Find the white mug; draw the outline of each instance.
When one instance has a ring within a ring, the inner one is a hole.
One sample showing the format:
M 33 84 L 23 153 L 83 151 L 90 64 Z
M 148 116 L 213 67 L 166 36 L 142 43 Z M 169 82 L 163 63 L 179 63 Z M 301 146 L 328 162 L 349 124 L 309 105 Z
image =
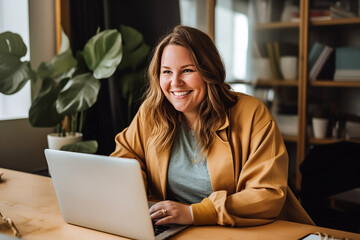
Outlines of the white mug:
M 298 69 L 297 62 L 298 64 L 297 57 L 295 56 L 282 56 L 280 59 L 280 69 L 285 80 L 296 80 L 297 76 L 297 67 Z
M 313 118 L 312 121 L 314 137 L 317 138 L 325 138 L 326 136 L 328 123 L 328 119 L 322 118 Z

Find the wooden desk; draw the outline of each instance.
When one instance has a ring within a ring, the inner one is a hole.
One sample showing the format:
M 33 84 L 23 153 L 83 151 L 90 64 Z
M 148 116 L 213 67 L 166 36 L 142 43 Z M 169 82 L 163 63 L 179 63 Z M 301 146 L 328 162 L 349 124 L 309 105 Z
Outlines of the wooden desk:
M 84 239 L 89 240 L 116 240 L 125 238 L 93 230 L 71 225 L 64 222 L 61 216 L 51 178 L 26 173 L 5 169 L 0 169 L 4 173 L 0 187 L 0 209 L 3 214 L 13 220 L 25 240 L 47 240 L 51 239 L 62 240 L 80 240 Z M 173 239 L 185 239 L 189 240 L 210 239 L 272 239 L 276 240 L 283 239 L 297 239 L 311 232 L 323 232 L 338 237 L 347 237 L 353 239 L 360 239 L 360 234 L 351 233 L 342 231 L 283 221 L 276 221 L 270 224 L 256 227 L 238 227 L 234 228 L 217 226 L 191 227 L 175 236 Z

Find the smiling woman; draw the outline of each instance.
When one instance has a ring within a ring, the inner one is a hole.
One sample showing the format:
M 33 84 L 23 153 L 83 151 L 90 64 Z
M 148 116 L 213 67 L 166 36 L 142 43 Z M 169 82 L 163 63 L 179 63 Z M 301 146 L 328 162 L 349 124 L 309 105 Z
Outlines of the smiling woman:
M 310 224 L 313 223 L 292 194 L 287 185 L 288 155 L 277 124 L 264 104 L 256 98 L 230 90 L 229 84 L 225 82 L 225 68 L 215 44 L 209 36 L 198 29 L 178 24 L 168 35 L 164 36 L 155 48 L 148 70 L 149 86 L 143 103 L 129 127 L 125 129 L 116 136 L 116 149 L 111 155 L 117 157 L 137 158 L 142 168 L 144 180 L 152 199 L 159 201 L 149 209 L 152 219 L 159 225 L 174 223 L 178 224 L 250 226 L 268 223 L 278 218 Z

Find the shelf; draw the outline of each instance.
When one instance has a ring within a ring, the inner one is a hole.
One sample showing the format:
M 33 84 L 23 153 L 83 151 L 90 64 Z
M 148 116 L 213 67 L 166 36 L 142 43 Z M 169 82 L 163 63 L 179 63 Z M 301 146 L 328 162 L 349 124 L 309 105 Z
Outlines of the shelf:
M 310 81 L 309 84 L 312 87 L 360 87 L 360 80 L 358 81 L 343 81 L 325 80 L 326 81 L 320 80 L 316 80 L 318 81 Z
M 341 142 L 343 141 L 354 142 L 360 143 L 360 141 L 356 140 L 339 139 L 327 138 L 320 139 L 314 138 L 310 138 L 309 141 L 310 144 L 316 145 L 329 144 Z
M 236 83 L 250 85 L 260 87 L 272 87 L 276 86 L 291 87 L 298 87 L 298 81 L 285 80 L 281 79 L 275 80 L 262 80 L 260 79 L 255 82 L 251 82 L 239 80 L 236 80 L 230 83 Z
M 290 28 L 299 28 L 300 25 L 299 22 L 271 22 L 267 23 L 259 23 L 254 25 L 254 29 L 256 30 L 273 29 Z
M 289 142 L 295 142 L 295 144 L 298 140 L 298 136 L 286 135 L 281 135 L 283 136 L 283 140 Z
M 340 25 L 358 24 L 360 24 L 360 18 L 343 18 L 339 19 L 323 20 L 312 21 L 308 22 L 313 26 L 323 26 Z

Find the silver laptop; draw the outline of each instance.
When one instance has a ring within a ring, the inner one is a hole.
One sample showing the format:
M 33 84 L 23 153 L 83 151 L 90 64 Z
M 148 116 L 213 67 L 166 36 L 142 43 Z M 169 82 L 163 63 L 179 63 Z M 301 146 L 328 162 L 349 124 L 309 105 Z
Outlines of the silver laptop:
M 164 229 L 157 229 L 155 230 L 148 211 L 149 206 L 142 176 L 140 165 L 137 160 L 97 155 L 46 149 L 45 154 L 49 169 L 57 196 L 63 219 L 68 223 L 134 239 L 164 239 L 169 238 L 188 226 L 179 225 L 167 225 Z M 160 233 L 156 235 L 155 231 Z

